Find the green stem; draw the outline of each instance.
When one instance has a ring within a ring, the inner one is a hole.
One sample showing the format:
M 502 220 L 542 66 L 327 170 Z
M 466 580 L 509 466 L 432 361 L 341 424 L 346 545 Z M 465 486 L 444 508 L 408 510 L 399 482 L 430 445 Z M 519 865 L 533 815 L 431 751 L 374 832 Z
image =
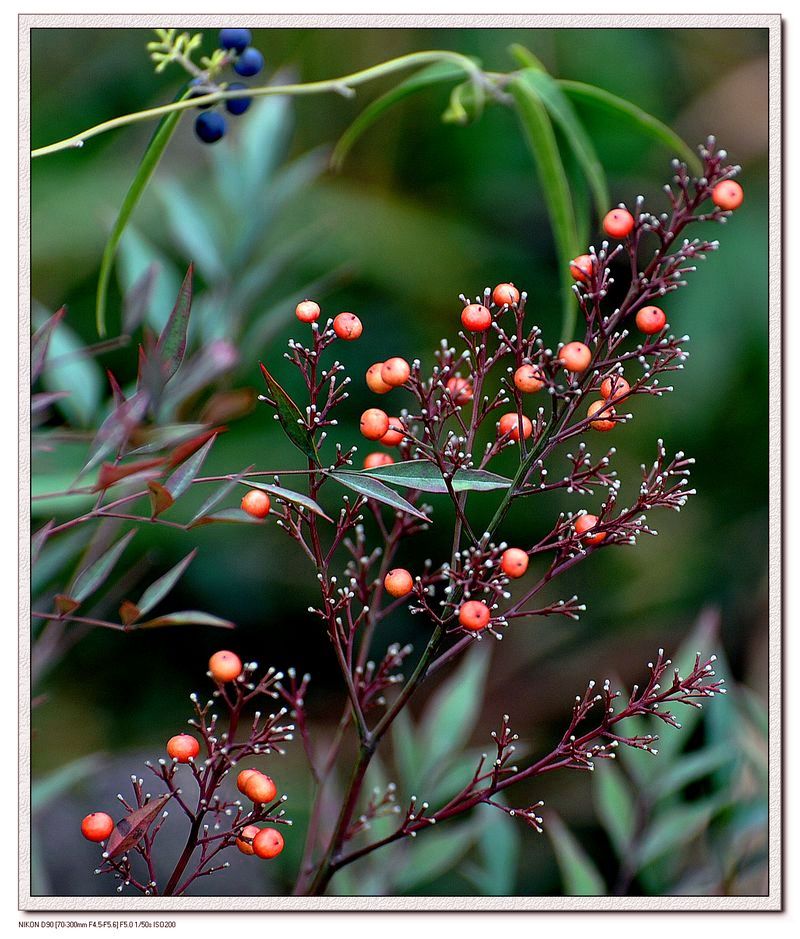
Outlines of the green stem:
M 385 76 L 414 67 L 442 61 L 449 61 L 461 66 L 466 74 L 476 81 L 482 81 L 483 74 L 479 66 L 466 56 L 447 51 L 432 50 L 405 55 L 339 78 L 305 83 L 269 86 L 222 91 L 120 116 L 93 126 L 77 134 L 41 148 L 34 149 L 31 153 L 32 158 L 44 156 L 64 150 L 82 146 L 86 140 L 127 125 L 158 119 L 170 113 L 213 104 L 231 98 L 273 96 L 277 95 L 302 96 L 329 93 L 351 95 L 355 87 Z

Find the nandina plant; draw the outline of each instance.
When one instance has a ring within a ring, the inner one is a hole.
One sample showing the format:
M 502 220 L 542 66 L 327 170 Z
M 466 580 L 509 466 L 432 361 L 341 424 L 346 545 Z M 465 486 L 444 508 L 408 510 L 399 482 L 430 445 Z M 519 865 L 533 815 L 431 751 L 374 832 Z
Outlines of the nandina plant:
M 490 749 L 447 802 L 433 805 L 389 784 L 384 791 L 366 791 L 366 777 L 390 730 L 426 680 L 449 669 L 469 648 L 519 627 L 519 621 L 560 615 L 575 618 L 586 608 L 577 598 L 547 602 L 540 596 L 559 576 L 599 552 L 634 545 L 640 535 L 655 534 L 649 516 L 658 509 L 680 510 L 693 492 L 687 485 L 692 460 L 658 441 L 631 506 L 620 507 L 613 449 L 593 458 L 592 441 L 609 432 L 624 447 L 625 426 L 637 408 L 656 406 L 658 397 L 673 390 L 663 377 L 684 367 L 686 337 L 671 333 L 667 313 L 672 295 L 718 242 L 685 236 L 690 225 L 724 221 L 743 199 L 734 167 L 711 139 L 700 151 L 703 172 L 695 178 L 676 160 L 667 213 L 650 212 L 642 199 L 607 213 L 604 240 L 569 264 L 583 325 L 578 337 L 562 344 L 548 341 L 527 313 L 529 295 L 507 282 L 462 300 L 453 317 L 458 339 L 443 342 L 431 359 L 390 358 L 371 367 L 357 394 L 365 402 L 359 431 L 378 448 L 361 460 L 356 449 L 337 442 L 337 411 L 353 383 L 340 359 L 340 346 L 378 325 L 347 311 L 325 319 L 318 302 L 302 299 L 296 315 L 309 339 L 292 339 L 286 359 L 301 375 L 307 397 L 296 403 L 282 387 L 278 362 L 261 363 L 267 405 L 302 456 L 303 464 L 283 474 L 307 481 L 304 491 L 284 488 L 279 472 L 254 468 L 229 475 L 189 525 L 239 516 L 258 524 L 276 524 L 300 547 L 319 586 L 319 600 L 311 609 L 334 652 L 341 678 L 342 714 L 332 739 L 315 740 L 306 710 L 310 678 L 270 670 L 259 682 L 233 651 L 221 650 L 208 663 L 215 690 L 205 706 L 193 695 L 192 731 L 168 740 L 165 758 L 150 766 L 164 792 L 149 795 L 138 776 L 119 822 L 98 811 L 84 819 L 84 835 L 105 845 L 97 871 L 151 896 L 184 894 L 199 877 L 224 869 L 223 852 L 236 849 L 255 858 L 277 858 L 283 845 L 281 801 L 275 782 L 247 763 L 252 756 L 275 756 L 296 731 L 306 753 L 314 796 L 304 842 L 294 893 L 321 896 L 339 870 L 389 844 L 416 836 L 484 804 L 541 831 L 541 804 L 513 805 L 516 784 L 561 769 L 589 770 L 627 747 L 657 753 L 657 734 L 629 731 L 629 718 L 681 727 L 674 705 L 697 707 L 724 690 L 712 657 L 697 656 L 687 674 L 678 673 L 660 648 L 630 694 L 593 680 L 577 695 L 563 733 L 545 753 L 519 760 L 508 715 L 500 715 Z M 582 498 L 575 511 L 544 520 L 529 543 L 509 545 L 503 540 L 504 521 L 515 506 L 556 488 Z M 164 883 L 154 876 L 156 840 L 169 804 L 176 803 L 189 825 L 185 847 Z M 402 604 L 427 623 L 430 638 L 419 654 L 398 643 L 376 648 L 376 627 Z M 450 555 L 405 569 L 394 564 L 399 549 L 431 525 L 448 525 L 453 540 Z M 151 479 L 148 489 L 125 496 L 128 501 L 151 496 L 153 520 L 175 503 L 174 488 Z M 180 490 L 210 482 L 192 456 L 181 464 Z M 513 447 L 520 456 L 513 477 L 494 473 L 496 456 Z M 494 512 L 487 522 L 469 500 L 472 492 L 496 493 Z M 384 837 L 371 838 L 370 823 L 383 815 L 396 815 L 396 827 Z M 238 483 L 249 488 L 239 507 L 212 511 Z M 284 702 L 274 714 L 244 713 L 264 695 Z M 514 589 L 532 562 L 542 573 L 529 589 Z M 345 780 L 335 817 L 327 811 L 334 782 Z M 627 286 L 620 302 L 609 304 L 609 287 L 621 278 Z M 148 361 L 163 364 L 166 341 L 158 343 Z M 124 474 L 126 447 L 119 443 L 114 466 Z M 243 800 L 230 795 L 234 775 Z

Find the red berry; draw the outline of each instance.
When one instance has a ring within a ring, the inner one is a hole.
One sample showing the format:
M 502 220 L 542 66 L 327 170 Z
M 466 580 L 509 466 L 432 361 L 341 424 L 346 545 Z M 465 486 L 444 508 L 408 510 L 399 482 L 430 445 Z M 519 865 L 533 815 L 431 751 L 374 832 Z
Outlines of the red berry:
M 473 632 L 478 632 L 487 627 L 491 618 L 491 614 L 488 606 L 481 601 L 477 601 L 472 600 L 464 603 L 459 610 L 459 623 L 463 628 Z
M 253 839 L 253 850 L 256 855 L 263 859 L 270 859 L 275 857 L 281 853 L 284 847 L 284 838 L 276 829 L 268 828 L 262 828 Z
M 344 312 L 337 315 L 333 321 L 333 330 L 339 338 L 348 341 L 356 340 L 361 336 L 363 329 L 360 319 L 354 314 L 348 312 Z
M 541 371 L 531 364 L 526 364 L 519 367 L 514 374 L 514 383 L 517 389 L 525 393 L 533 393 L 542 389 L 545 383 L 542 379 Z
M 179 763 L 187 763 L 191 760 L 197 757 L 200 751 L 200 745 L 196 738 L 186 733 L 182 733 L 170 738 L 167 743 L 166 748 L 168 755 Z
M 401 386 L 409 379 L 411 371 L 409 363 L 404 359 L 400 357 L 393 357 L 385 361 L 381 369 L 381 380 L 392 388 Z
M 254 839 L 261 829 L 254 825 L 248 825 L 241 830 L 236 840 L 236 847 L 243 853 L 251 856 L 255 854 L 252 844 Z
M 504 283 L 496 286 L 491 297 L 495 305 L 499 307 L 508 306 L 510 307 L 518 304 L 520 297 L 519 291 L 512 283 Z
M 405 433 L 405 429 L 402 422 L 399 418 L 393 417 L 389 419 L 389 428 L 385 434 L 380 438 L 380 443 L 386 446 L 396 446 L 404 439 Z
M 581 342 L 573 341 L 565 345 L 559 350 L 558 357 L 568 371 L 579 373 L 583 372 L 590 366 L 592 355 L 590 348 Z
M 256 489 L 250 489 L 241 500 L 241 508 L 248 514 L 256 518 L 262 519 L 266 517 L 270 510 L 271 502 L 267 493 L 262 490 Z
M 463 404 L 473 399 L 473 388 L 472 384 L 468 379 L 457 376 L 450 377 L 446 384 L 447 391 L 455 404 Z
M 489 309 L 481 304 L 474 303 L 466 306 L 463 310 L 461 316 L 462 324 L 467 331 L 474 332 L 485 332 L 491 327 L 492 319 L 491 313 Z
M 529 563 L 529 556 L 524 550 L 517 548 L 509 548 L 504 551 L 501 560 L 501 568 L 506 575 L 512 578 L 517 578 L 522 576 L 526 573 Z
M 107 814 L 103 812 L 95 812 L 86 816 L 81 823 L 81 833 L 88 840 L 94 842 L 101 842 L 105 840 L 109 837 L 115 826 L 113 819 Z
M 385 382 L 381 376 L 381 370 L 384 364 L 383 362 L 378 362 L 369 367 L 366 373 L 366 383 L 370 390 L 378 394 L 384 394 L 390 391 L 393 386 Z
M 510 433 L 511 440 L 519 441 L 520 437 L 518 413 L 510 412 L 501 417 L 499 423 L 499 432 L 502 437 Z M 531 421 L 527 416 L 522 415 L 522 434 L 526 440 L 531 436 L 533 428 Z
M 244 789 L 244 794 L 256 804 L 266 804 L 272 802 L 275 798 L 277 794 L 277 789 L 272 779 L 261 772 L 256 772 L 247 779 Z
M 603 221 L 603 227 L 606 233 L 610 236 L 617 239 L 622 239 L 628 236 L 633 230 L 635 223 L 634 218 L 629 211 L 623 208 L 617 208 L 608 212 Z
M 627 380 L 623 376 L 616 374 L 615 376 L 604 379 L 600 388 L 600 392 L 603 398 L 613 400 L 617 400 L 627 395 L 630 391 L 630 386 Z
M 570 273 L 574 279 L 583 283 L 588 283 L 592 276 L 594 269 L 593 259 L 591 255 L 585 254 L 573 259 L 570 263 Z
M 384 586 L 387 592 L 393 597 L 397 598 L 405 596 L 411 592 L 413 588 L 413 578 L 408 570 L 400 568 L 396 568 L 388 572 L 384 580 Z
M 656 306 L 647 306 L 640 309 L 637 313 L 635 319 L 637 328 L 644 334 L 651 335 L 661 332 L 666 324 L 666 315 L 662 309 Z
M 712 191 L 712 201 L 719 207 L 725 210 L 735 210 L 742 204 L 744 196 L 742 186 L 733 180 L 727 180 L 717 184 Z
M 374 452 L 369 454 L 368 454 L 364 461 L 364 468 L 369 469 L 381 466 L 392 465 L 394 462 L 393 458 L 387 453 L 379 452 Z
M 582 540 L 591 545 L 598 544 L 606 538 L 607 532 L 598 532 L 593 535 L 584 534 L 592 529 L 598 524 L 598 520 L 597 516 L 590 514 L 584 514 L 575 519 L 574 525 L 576 533 L 582 537 Z
M 307 299 L 298 303 L 295 310 L 295 314 L 298 320 L 305 323 L 313 323 L 319 318 L 321 311 L 320 306 L 315 302 Z
M 243 666 L 240 658 L 233 652 L 226 650 L 222 650 L 213 654 L 209 661 L 209 670 L 213 678 L 219 683 L 223 683 L 235 680 L 241 674 Z
M 371 408 L 363 412 L 360 421 L 360 430 L 362 435 L 369 440 L 380 440 L 386 433 L 389 429 L 389 416 L 383 411 L 376 408 Z
M 612 419 L 615 413 L 613 409 L 604 398 L 591 403 L 588 409 L 588 416 L 591 417 L 596 413 L 602 409 L 603 411 L 603 416 L 590 422 L 590 426 L 596 430 L 603 432 L 607 432 L 613 430 L 616 422 Z
M 245 793 L 246 785 L 250 778 L 259 773 L 258 769 L 250 768 L 241 771 L 237 777 L 237 787 L 241 793 Z

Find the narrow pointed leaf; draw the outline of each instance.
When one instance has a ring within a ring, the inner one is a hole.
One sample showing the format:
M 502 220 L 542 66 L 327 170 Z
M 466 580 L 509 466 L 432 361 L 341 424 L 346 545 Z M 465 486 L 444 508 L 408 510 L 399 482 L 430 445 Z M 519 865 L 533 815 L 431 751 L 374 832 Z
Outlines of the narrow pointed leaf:
M 120 450 L 125 444 L 144 418 L 150 399 L 144 390 L 140 390 L 113 409 L 99 427 L 89 450 L 89 459 L 78 476 L 82 476 L 113 451 Z
M 237 477 L 225 481 L 209 495 L 202 505 L 190 520 L 189 525 L 190 527 L 201 518 L 206 515 L 228 495 L 235 487 L 241 477 Z
M 168 614 L 143 622 L 136 624 L 135 629 L 142 629 L 176 625 L 195 625 L 212 626 L 222 628 L 234 628 L 234 623 L 216 616 L 200 611 L 181 611 Z
M 250 514 L 237 507 L 227 507 L 211 514 L 205 514 L 193 520 L 188 527 L 192 529 L 217 522 L 245 524 L 254 524 L 259 525 L 264 524 L 265 520 L 251 516 Z
M 374 499 L 395 509 L 423 520 L 428 521 L 427 517 L 410 503 L 379 480 L 357 473 L 350 473 L 339 470 L 328 473 L 329 476 L 348 488 L 370 499 Z
M 697 155 L 687 143 L 669 127 L 661 121 L 631 102 L 593 85 L 571 80 L 557 80 L 558 84 L 567 95 L 574 100 L 597 106 L 619 118 L 629 121 L 639 130 L 664 145 L 687 164 L 693 173 L 698 174 L 702 171 L 702 166 Z
M 52 404 L 69 396 L 69 392 L 64 391 L 60 392 L 44 392 L 31 395 L 30 408 L 32 415 L 42 412 Z
M 59 614 L 63 616 L 72 612 L 80 606 L 80 602 L 67 595 L 61 594 L 57 594 L 54 599 L 55 606 Z
M 143 593 L 136 605 L 141 615 L 145 615 L 154 607 L 170 592 L 196 555 L 198 549 L 193 549 L 189 554 L 160 578 L 153 582 Z
M 271 397 L 275 405 L 279 421 L 290 440 L 305 454 L 319 464 L 319 459 L 311 432 L 306 428 L 302 413 L 295 403 L 268 371 L 261 362 L 260 367 Z
M 49 535 L 50 531 L 55 523 L 55 519 L 49 519 L 32 537 L 30 547 L 30 565 L 34 565 Z
M 611 761 L 603 761 L 603 765 L 599 766 L 593 777 L 593 793 L 596 813 L 611 841 L 617 856 L 622 859 L 632 843 L 635 830 L 635 817 L 634 810 L 636 795 L 627 782 L 621 770 Z
M 155 481 L 149 481 L 148 486 L 150 494 L 152 513 L 153 519 L 171 507 L 174 502 L 173 498 L 169 491 L 161 484 Z
M 141 616 L 141 612 L 136 604 L 135 604 L 130 601 L 126 600 L 119 606 L 119 613 L 122 624 L 128 626 L 137 620 Z
M 81 602 L 102 586 L 136 532 L 134 530 L 128 532 L 124 535 L 87 568 L 78 573 L 69 591 L 69 596 Z
M 159 359 L 164 370 L 164 381 L 167 382 L 176 373 L 184 358 L 186 350 L 189 318 L 191 311 L 193 288 L 193 265 L 190 264 L 181 286 L 175 304 L 167 322 L 159 337 L 156 350 Z
M 106 336 L 106 318 L 107 296 L 110 277 L 119 242 L 131 216 L 146 188 L 184 112 L 175 110 L 162 118 L 149 142 L 138 168 L 125 197 L 103 253 L 98 281 L 96 297 L 96 326 L 100 336 Z M 175 101 L 181 100 L 189 95 L 190 89 L 187 83 L 177 94 Z
M 207 455 L 216 440 L 215 434 L 198 450 L 188 459 L 178 467 L 165 483 L 165 487 L 175 501 L 188 488 L 201 469 Z
M 550 838 L 561 874 L 565 896 L 604 896 L 607 892 L 606 886 L 594 863 L 585 852 L 582 846 L 558 817 L 553 813 L 549 814 L 544 827 Z
M 332 520 L 324 511 L 319 504 L 308 496 L 279 486 L 268 484 L 252 480 L 240 479 L 239 481 L 242 485 L 252 488 L 261 490 L 282 500 L 307 509 L 312 512 L 331 522 Z
M 100 468 L 97 483 L 93 486 L 93 491 L 100 491 L 110 488 L 124 479 L 142 474 L 157 475 L 164 461 L 160 458 L 151 458 L 122 465 L 118 464 L 103 463 Z
M 139 277 L 127 293 L 124 299 L 122 318 L 123 330 L 127 333 L 132 333 L 143 323 L 153 296 L 155 286 L 158 275 L 158 266 L 156 262 L 152 262 Z
M 30 364 L 30 380 L 32 385 L 41 374 L 45 363 L 52 334 L 67 312 L 66 306 L 62 306 L 34 333 L 31 339 Z
M 430 462 L 420 460 L 402 462 L 374 468 L 367 471 L 361 471 L 361 475 L 373 477 L 383 482 L 431 493 L 448 493 L 447 485 L 438 467 Z M 451 480 L 454 491 L 486 491 L 509 488 L 512 480 L 483 470 L 465 468 L 458 471 Z
M 121 855 L 130 850 L 139 842 L 162 811 L 172 796 L 168 794 L 157 797 L 118 821 L 107 842 L 106 851 L 111 859 Z

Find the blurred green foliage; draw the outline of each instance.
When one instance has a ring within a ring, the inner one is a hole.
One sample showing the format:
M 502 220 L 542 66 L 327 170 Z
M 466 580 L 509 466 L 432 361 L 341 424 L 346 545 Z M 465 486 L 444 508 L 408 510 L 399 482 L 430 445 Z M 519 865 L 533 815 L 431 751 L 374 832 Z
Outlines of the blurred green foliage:
M 328 78 L 407 52 L 440 47 L 479 57 L 487 68 L 511 69 L 511 44 L 528 46 L 555 76 L 597 84 L 650 110 L 693 144 L 712 132 L 742 166 L 746 203 L 717 235 L 723 246 L 668 303 L 675 331 L 690 333 L 692 358 L 675 380 L 676 394 L 644 401 L 614 442 L 624 495 L 636 492 L 639 464 L 654 458 L 656 437 L 698 458 L 693 481 L 699 493 L 681 514 L 658 517 L 659 536 L 630 550 L 602 552 L 559 584 L 559 595 L 579 594 L 589 605 L 581 621 L 519 624 L 494 652 L 482 706 L 473 715 L 456 703 L 460 759 L 473 754 L 506 709 L 530 751 L 549 747 L 585 679 L 614 675 L 631 684 L 657 646 L 676 649 L 705 605 L 719 609 L 718 647 L 738 694 L 709 708 L 709 718 L 655 759 L 659 776 L 640 776 L 630 753 L 592 779 L 578 773 L 542 778 L 514 801 L 544 799 L 570 830 L 554 856 L 537 836 L 488 807 L 468 820 L 393 849 L 397 855 L 364 862 L 332 883 L 341 892 L 541 894 L 620 887 L 636 892 L 758 892 L 763 888 L 764 764 L 767 610 L 767 34 L 758 30 L 492 30 L 257 30 L 254 39 L 273 69 L 308 80 Z M 214 341 L 232 344 L 237 359 L 217 379 L 221 388 L 261 387 L 259 357 L 279 373 L 296 299 L 316 295 L 326 311 L 355 310 L 366 324 L 363 339 L 345 351 L 355 383 L 372 362 L 391 353 L 429 362 L 437 340 L 456 331 L 458 294 L 510 279 L 531 294 L 529 306 L 551 343 L 559 337 L 559 281 L 546 205 L 512 112 L 492 107 L 467 128 L 439 122 L 450 94 L 444 85 L 407 99 L 358 140 L 338 176 L 325 171 L 327 152 L 369 99 L 386 88 L 369 88 L 355 99 L 304 99 L 251 109 L 221 145 L 202 147 L 184 118 L 122 242 L 109 309 L 112 334 L 122 315 L 122 298 L 152 270 L 155 280 L 144 316 L 153 329 L 163 325 L 189 259 L 196 263 L 199 289 L 190 332 L 195 349 Z M 95 632 L 82 638 L 36 689 L 46 697 L 33 713 L 32 767 L 37 780 L 75 782 L 66 765 L 100 751 L 110 752 L 102 783 L 89 773 L 69 812 L 40 807 L 54 849 L 36 878 L 44 892 L 96 892 L 91 853 L 75 853 L 71 819 L 118 788 L 131 770 L 131 750 L 154 751 L 186 718 L 186 693 L 197 688 L 220 633 L 199 627 L 127 636 Z M 306 612 L 315 584 L 297 548 L 270 527 L 209 526 L 187 534 L 144 528 L 134 549 L 163 572 L 196 546 L 199 553 L 172 594 L 187 609 L 208 609 L 237 623 L 236 649 L 282 668 L 293 663 L 314 675 L 308 706 L 319 731 L 328 732 L 340 713 L 330 649 Z M 32 274 L 35 320 L 66 302 L 70 306 L 58 353 L 94 340 L 94 290 L 105 240 L 152 128 L 139 126 L 90 141 L 83 149 L 38 160 L 32 165 Z M 33 30 L 31 142 L 39 146 L 112 116 L 172 99 L 181 77 L 154 74 L 145 54 L 146 30 Z M 616 203 L 642 193 L 658 208 L 672 153 L 590 109 L 581 110 Z M 298 465 L 296 452 L 258 407 L 219 439 L 205 466 L 208 473 Z M 433 755 L 410 747 L 411 723 L 428 728 L 447 714 L 436 687 L 394 735 L 394 754 L 374 771 L 409 787 L 433 765 Z M 89 427 L 103 416 L 104 378 L 97 361 L 74 357 L 69 383 L 76 393 L 57 405 L 75 427 Z M 510 517 L 503 538 L 512 543 L 541 528 L 560 508 L 596 507 L 591 499 L 549 494 Z M 62 446 L 36 463 L 39 491 L 63 490 L 80 467 L 81 452 Z M 302 830 L 309 786 L 298 747 L 275 772 L 291 796 L 290 811 Z M 244 882 L 243 892 L 283 892 L 301 848 L 288 839 L 285 868 Z M 380 629 L 377 639 L 425 642 L 418 626 L 403 612 Z M 446 527 L 434 528 L 400 562 L 448 552 Z M 103 357 L 125 386 L 135 379 L 135 345 Z M 81 534 L 74 545 L 48 555 L 43 586 L 66 576 Z M 341 440 L 355 443 L 359 396 L 340 415 Z M 698 834 L 677 846 L 662 839 L 677 822 Z M 35 527 L 65 507 L 50 504 L 36 509 Z M 619 874 L 633 843 L 640 854 L 635 870 Z M 484 493 L 474 501 L 488 517 L 495 497 Z M 243 867 L 213 890 L 232 890 Z M 698 776 L 674 776 L 695 765 Z M 725 868 L 732 857 L 745 869 Z

